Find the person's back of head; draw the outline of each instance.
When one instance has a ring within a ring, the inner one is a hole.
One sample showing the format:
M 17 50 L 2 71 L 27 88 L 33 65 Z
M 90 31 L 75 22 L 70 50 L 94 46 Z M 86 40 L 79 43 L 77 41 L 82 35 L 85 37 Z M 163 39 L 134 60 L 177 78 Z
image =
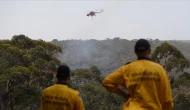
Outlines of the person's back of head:
M 140 57 L 149 57 L 151 51 L 149 42 L 147 41 L 149 40 L 144 39 L 140 39 L 136 42 L 135 47 L 135 49 L 134 49 L 137 56 Z
M 56 76 L 58 80 L 59 81 L 64 80 L 62 81 L 70 79 L 70 68 L 66 65 L 60 65 L 57 70 L 57 72 Z

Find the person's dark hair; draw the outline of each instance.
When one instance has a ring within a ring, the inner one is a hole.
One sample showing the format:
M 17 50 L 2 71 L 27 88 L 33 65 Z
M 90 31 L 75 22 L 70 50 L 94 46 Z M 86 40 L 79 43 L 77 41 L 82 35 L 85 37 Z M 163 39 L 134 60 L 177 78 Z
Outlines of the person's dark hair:
M 57 70 L 57 72 L 56 76 L 58 80 L 66 80 L 70 75 L 70 68 L 68 66 L 64 65 L 60 65 Z
M 135 53 L 139 53 L 144 52 L 150 48 L 150 44 L 149 44 L 148 40 L 143 39 L 140 39 L 136 42 L 135 47 Z

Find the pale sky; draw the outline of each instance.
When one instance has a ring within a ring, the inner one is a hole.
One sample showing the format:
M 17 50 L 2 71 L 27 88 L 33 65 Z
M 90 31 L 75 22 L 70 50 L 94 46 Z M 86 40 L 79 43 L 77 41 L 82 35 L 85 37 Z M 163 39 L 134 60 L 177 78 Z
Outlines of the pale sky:
M 0 39 L 11 39 L 13 35 L 23 34 L 33 39 L 42 39 L 48 41 L 55 39 L 61 40 L 74 39 L 84 39 L 82 40 L 91 39 L 102 39 L 118 37 L 129 40 L 141 38 L 148 38 L 164 40 L 190 40 L 190 0 L 114 0 L 92 0 L 49 0 L 0 0 Z M 102 9 L 104 9 L 104 12 L 96 15 L 93 19 L 93 21 L 91 17 L 87 17 L 86 14 L 90 11 L 98 11 Z

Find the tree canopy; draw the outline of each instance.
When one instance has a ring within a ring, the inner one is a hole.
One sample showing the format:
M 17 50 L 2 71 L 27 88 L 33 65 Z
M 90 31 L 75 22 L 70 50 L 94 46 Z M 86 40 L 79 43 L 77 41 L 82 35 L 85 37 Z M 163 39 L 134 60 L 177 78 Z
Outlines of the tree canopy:
M 42 40 L 33 40 L 24 35 L 14 35 L 11 40 L 1 40 L 0 43 L 0 82 L 1 88 L 6 88 L 0 90 L 0 94 L 1 98 L 0 103 L 2 109 L 12 109 L 10 110 L 29 108 L 37 109 L 39 108 L 41 92 L 46 87 L 52 85 L 55 72 L 56 72 L 56 68 L 60 63 L 60 61 L 54 56 L 56 55 L 60 52 L 62 52 L 62 49 L 60 47 L 48 42 L 46 42 Z
M 122 39 L 118 38 L 102 40 L 73 40 L 59 41 L 54 38 L 52 42 L 48 42 L 41 40 L 33 40 L 24 35 L 14 35 L 11 40 L 0 40 L 0 88 L 5 88 L 0 90 L 0 109 L 21 110 L 39 110 L 42 92 L 47 87 L 53 85 L 56 81 L 55 76 L 57 67 L 62 63 L 67 64 L 71 69 L 71 81 L 68 86 L 79 91 L 84 103 L 86 110 L 117 110 L 121 108 L 125 101 L 123 98 L 110 93 L 102 86 L 102 80 L 106 74 L 107 74 L 130 61 L 135 60 L 134 45 L 137 39 L 131 40 Z M 189 43 L 184 43 L 180 41 L 169 41 L 165 42 L 158 39 L 155 40 L 149 39 L 152 49 L 151 59 L 154 61 L 161 64 L 166 70 L 171 79 L 173 98 L 175 107 L 174 110 L 189 110 L 190 94 L 190 82 L 189 61 L 190 57 L 188 53 L 190 52 Z

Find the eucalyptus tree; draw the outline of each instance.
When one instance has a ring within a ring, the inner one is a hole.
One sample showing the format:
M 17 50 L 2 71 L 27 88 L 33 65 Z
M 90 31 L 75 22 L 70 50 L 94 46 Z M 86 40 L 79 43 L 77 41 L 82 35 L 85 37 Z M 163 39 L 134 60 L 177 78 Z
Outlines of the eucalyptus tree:
M 51 42 L 46 42 L 42 40 L 33 40 L 24 35 L 14 35 L 11 40 L 1 40 L 0 43 L 0 82 L 1 88 L 5 88 L 0 90 L 1 100 L 1 107 L 0 109 L 9 109 L 13 110 L 18 109 L 35 109 L 39 108 L 41 94 L 44 88 L 53 84 L 53 80 L 56 72 L 56 68 L 60 63 L 60 62 L 55 56 L 63 50 L 60 47 L 50 43 Z
M 86 68 L 76 69 L 72 71 L 72 79 L 70 85 L 72 87 L 80 91 L 80 95 L 84 103 L 85 109 L 88 110 L 114 110 L 121 109 L 122 105 L 124 104 L 124 100 L 122 98 L 110 93 L 103 87 L 102 82 L 103 77 L 101 75 L 100 69 L 95 66 L 91 66 L 90 68 Z
M 151 57 L 152 60 L 159 63 L 163 65 L 163 66 L 166 70 L 171 81 L 172 77 L 173 78 L 177 77 L 185 72 L 183 71 L 188 68 L 190 63 L 189 64 L 189 60 L 187 60 L 181 52 L 175 47 L 166 42 L 165 42 L 160 45 L 161 46 L 156 47 L 156 48 L 152 54 Z

